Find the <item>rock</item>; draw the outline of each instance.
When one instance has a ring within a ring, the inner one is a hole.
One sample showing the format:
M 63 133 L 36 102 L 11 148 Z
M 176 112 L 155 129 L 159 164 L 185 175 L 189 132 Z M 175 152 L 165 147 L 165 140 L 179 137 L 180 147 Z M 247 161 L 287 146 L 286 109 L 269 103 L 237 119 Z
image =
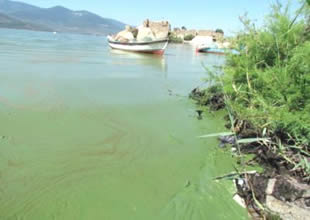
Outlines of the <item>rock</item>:
M 138 29 L 136 28 L 131 28 L 131 30 L 130 30 L 136 40 L 138 33 Z
M 118 36 L 117 38 L 114 38 L 115 40 L 123 43 L 129 42 L 129 39 L 126 38 L 122 36 Z
M 202 115 L 203 111 L 201 110 L 196 110 L 196 111 L 198 115 L 197 119 L 198 118 L 200 121 L 202 119 Z
M 220 142 L 220 147 L 224 147 L 226 143 L 227 144 L 234 144 L 236 143 L 236 139 L 234 135 L 229 135 L 225 136 L 219 136 L 218 139 Z
M 131 32 L 132 30 L 130 26 L 126 25 L 125 30 L 122 31 L 117 34 L 114 38 L 114 40 L 122 42 L 127 42 L 133 40 L 134 40 L 134 36 L 132 32 Z
M 155 37 L 151 29 L 152 28 L 141 26 L 138 27 L 137 41 L 150 41 L 155 40 Z
M 305 191 L 304 192 L 303 197 L 306 198 L 310 198 L 310 187 L 308 185 L 302 184 Z
M 276 181 L 276 180 L 274 177 L 273 179 L 269 179 L 268 184 L 266 189 L 266 193 L 267 195 L 271 195 L 273 191 Z
M 246 204 L 243 198 L 242 198 L 237 194 L 235 194 L 233 198 L 234 201 L 238 203 L 241 207 L 246 208 Z
M 258 201 L 261 201 L 259 202 L 264 203 L 266 198 L 266 194 L 265 192 L 267 188 L 268 184 L 268 177 L 263 175 L 257 174 L 253 175 L 252 175 L 248 178 L 250 178 L 250 181 L 255 193 L 255 195 Z
M 282 219 L 303 220 L 309 219 L 308 216 L 310 216 L 310 197 L 309 199 L 310 191 L 310 186 L 308 185 L 299 183 L 294 179 L 288 176 L 278 176 L 275 178 L 269 179 L 268 184 L 266 191 L 266 207 L 272 211 L 278 214 Z
M 279 200 L 284 201 L 292 202 L 303 197 L 303 195 L 306 191 L 303 185 L 302 187 L 296 180 L 292 179 L 293 178 L 279 176 L 279 177 L 276 178 L 276 181 L 273 188 L 272 195 Z
M 305 220 L 309 219 L 310 214 L 309 210 L 299 207 L 297 205 L 289 203 L 287 203 L 277 199 L 274 197 L 270 195 L 267 195 L 266 198 L 266 207 L 273 212 L 277 213 L 282 219 L 289 220 Z
M 192 100 L 193 99 L 197 101 L 201 101 L 199 100 L 201 99 L 206 95 L 205 90 L 201 90 L 197 87 L 198 88 L 193 89 L 190 94 L 189 96 Z
M 170 25 L 168 21 L 161 21 L 157 22 L 145 20 L 147 21 L 144 22 L 148 22 L 148 24 L 152 31 L 156 39 L 163 39 L 168 38 L 168 34 L 170 30 Z
M 212 111 L 213 110 L 216 111 L 224 108 L 225 106 L 225 101 L 224 97 L 222 93 L 215 93 L 211 95 L 213 96 L 209 98 L 208 103 L 209 105 L 210 103 L 210 107 Z
M 148 19 L 143 22 L 143 25 L 142 25 L 138 27 L 138 31 L 137 40 L 140 41 L 149 41 L 157 39 L 165 39 L 169 36 L 168 35 L 170 29 L 170 25 L 168 21 L 154 22 L 148 20 Z

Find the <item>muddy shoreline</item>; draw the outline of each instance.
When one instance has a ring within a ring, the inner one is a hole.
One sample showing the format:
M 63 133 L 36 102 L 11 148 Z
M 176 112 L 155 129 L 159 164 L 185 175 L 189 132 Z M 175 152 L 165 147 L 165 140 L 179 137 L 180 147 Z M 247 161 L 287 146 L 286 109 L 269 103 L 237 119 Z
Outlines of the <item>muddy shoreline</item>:
M 237 171 L 234 180 L 236 187 L 236 200 L 241 205 L 248 209 L 250 216 L 254 219 L 307 219 L 310 215 L 310 179 L 301 167 L 294 166 L 295 149 L 291 149 L 288 153 L 289 158 L 277 151 L 280 146 L 277 146 L 278 140 L 288 141 L 284 134 L 265 131 L 265 135 L 263 141 L 259 141 L 262 136 L 261 131 L 250 124 L 249 122 L 235 118 L 233 122 L 230 121 L 230 117 L 228 115 L 223 118 L 227 121 L 226 128 L 231 130 L 236 135 L 225 136 L 219 137 L 220 147 L 228 147 L 232 148 L 234 152 L 240 153 L 239 158 L 249 154 L 254 156 L 251 160 L 245 161 L 240 160 L 239 163 L 243 166 L 251 167 L 257 164 L 263 168 L 263 172 L 245 172 Z M 204 89 L 196 88 L 191 91 L 189 97 L 194 100 L 201 111 L 217 111 L 226 107 L 224 95 L 214 87 Z M 238 144 L 238 140 L 245 139 L 252 139 L 256 137 L 258 141 L 254 141 L 250 143 L 242 143 Z M 308 154 L 303 156 L 310 161 Z M 198 120 L 201 116 L 197 110 L 198 116 Z

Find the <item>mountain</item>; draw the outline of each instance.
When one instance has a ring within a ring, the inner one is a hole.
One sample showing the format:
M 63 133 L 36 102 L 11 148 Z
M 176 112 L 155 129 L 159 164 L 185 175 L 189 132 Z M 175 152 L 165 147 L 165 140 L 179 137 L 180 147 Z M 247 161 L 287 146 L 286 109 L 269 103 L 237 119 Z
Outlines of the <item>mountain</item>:
M 26 23 L 17 19 L 10 17 L 4 14 L 0 13 L 0 28 L 5 28 L 22 29 L 34 30 L 45 31 L 52 31 L 52 30 L 46 27 L 38 25 L 35 25 L 30 23 Z
M 65 8 L 61 6 L 57 6 L 50 8 L 42 8 L 20 2 L 7 0 L 0 0 L 0 13 L 4 14 L 12 18 L 17 19 L 25 23 L 30 23 L 34 25 L 38 25 L 41 27 L 45 27 L 54 31 L 61 32 L 86 33 L 84 34 L 105 34 L 118 32 L 124 28 L 125 24 L 116 20 L 111 19 L 107 18 L 103 18 L 93 13 L 84 10 L 78 11 L 73 11 L 69 9 Z

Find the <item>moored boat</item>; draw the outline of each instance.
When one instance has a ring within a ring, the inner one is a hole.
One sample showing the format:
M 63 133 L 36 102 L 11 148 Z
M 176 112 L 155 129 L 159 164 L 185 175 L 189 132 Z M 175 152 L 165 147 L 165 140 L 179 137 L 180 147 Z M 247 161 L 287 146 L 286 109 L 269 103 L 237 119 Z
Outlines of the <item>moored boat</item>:
M 113 40 L 112 36 L 108 36 L 108 40 L 109 46 L 113 49 L 135 52 L 148 53 L 159 54 L 163 54 L 168 44 L 168 39 L 161 39 L 149 41 L 132 41 L 124 42 Z
M 197 47 L 196 51 L 202 53 L 209 53 L 221 55 L 224 55 L 228 53 L 237 54 L 235 55 L 240 54 L 237 50 L 234 49 L 222 48 L 211 47 L 209 46 L 202 45 Z
M 206 46 L 199 46 L 201 47 L 197 47 L 197 52 L 206 53 L 210 53 L 224 55 L 225 53 L 225 49 L 221 48 L 214 48 Z

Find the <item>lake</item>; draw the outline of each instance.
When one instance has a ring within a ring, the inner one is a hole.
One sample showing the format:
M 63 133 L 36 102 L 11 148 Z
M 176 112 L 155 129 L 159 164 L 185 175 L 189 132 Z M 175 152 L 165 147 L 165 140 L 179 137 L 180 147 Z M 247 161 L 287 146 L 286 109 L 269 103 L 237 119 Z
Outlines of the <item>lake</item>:
M 0 220 L 93 220 L 97 219 L 110 220 L 195 220 L 218 219 L 247 219 L 247 212 L 233 201 L 234 188 L 231 181 L 214 182 L 213 178 L 233 171 L 234 160 L 228 150 L 219 149 L 217 139 L 197 139 L 199 135 L 224 131 L 223 113 L 206 113 L 203 120 L 198 120 L 194 103 L 187 98 L 190 91 L 203 83 L 202 79 L 207 77 L 202 64 L 211 68 L 224 62 L 224 58 L 220 56 L 198 54 L 188 45 L 169 45 L 164 56 L 145 55 L 111 50 L 108 46 L 105 37 L 81 35 L 61 34 L 0 29 Z

